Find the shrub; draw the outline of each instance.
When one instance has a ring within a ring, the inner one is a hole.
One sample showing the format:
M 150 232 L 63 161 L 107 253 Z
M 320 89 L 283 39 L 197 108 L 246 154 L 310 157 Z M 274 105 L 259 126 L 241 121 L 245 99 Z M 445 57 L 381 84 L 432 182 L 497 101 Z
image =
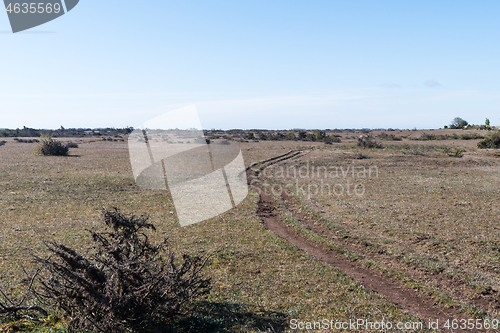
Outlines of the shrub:
M 51 156 L 67 156 L 69 149 L 67 146 L 60 142 L 53 139 L 49 136 L 42 135 L 40 142 L 35 149 L 34 153 L 38 155 Z
M 358 153 L 354 155 L 354 159 L 368 159 L 368 156 L 362 153 Z
M 420 137 L 410 138 L 407 139 L 411 140 L 422 141 L 443 140 L 466 140 L 481 139 L 485 139 L 483 138 L 485 137 L 478 133 L 474 134 L 464 134 L 460 135 L 460 136 L 455 133 L 451 135 L 438 135 L 426 133 L 422 133 Z M 380 138 L 383 140 L 385 139 Z
M 295 141 L 297 139 L 294 131 L 289 131 L 286 135 L 286 139 L 288 140 Z
M 322 140 L 326 137 L 326 133 L 323 131 L 321 131 L 316 129 L 312 131 L 314 132 L 313 133 L 314 137 L 312 141 L 324 141 Z
M 66 145 L 66 147 L 71 148 L 78 148 L 78 144 L 73 142 L 68 142 Z
M 341 140 L 340 136 L 335 135 L 331 135 L 323 138 L 323 142 L 326 144 L 338 143 L 342 141 Z
M 358 137 L 358 139 L 357 146 L 365 148 L 382 148 L 382 144 L 378 143 L 374 137 L 370 135 L 362 135 Z
M 166 240 L 157 245 L 152 245 L 143 230 L 148 229 L 155 230 L 154 226 L 148 222 L 148 217 L 121 214 L 116 208 L 110 211 L 103 209 L 102 218 L 110 232 L 99 233 L 94 230 L 89 231 L 94 245 L 81 255 L 69 247 L 54 242 L 46 244 L 52 256 L 47 259 L 37 258 L 48 269 L 48 276 L 41 280 L 42 296 L 56 304 L 58 309 L 71 319 L 68 325 L 69 331 L 88 330 L 95 332 L 159 331 L 176 315 L 184 311 L 189 311 L 189 302 L 210 291 L 210 280 L 201 276 L 201 271 L 209 257 L 205 257 L 184 255 L 182 264 L 178 265 L 174 262 L 174 254 L 167 250 Z
M 485 139 L 483 138 L 485 137 L 478 133 L 474 134 L 464 134 L 459 136 L 458 139 L 461 140 L 466 140 L 481 139 Z
M 401 137 L 397 137 L 393 134 L 388 134 L 384 132 L 378 136 L 380 140 L 395 141 L 402 141 L 402 139 Z
M 32 143 L 39 142 L 39 140 L 37 139 L 26 139 L 14 138 L 15 141 L 19 143 Z
M 427 133 L 422 133 L 420 137 L 421 138 L 414 138 L 413 140 L 431 141 L 434 140 L 445 140 L 449 139 L 454 138 L 453 136 L 451 137 L 447 135 L 438 135 Z M 459 138 L 454 133 L 456 139 L 457 138 Z
M 489 132 L 484 140 L 479 142 L 478 144 L 478 148 L 483 149 L 487 149 L 489 148 L 496 149 L 500 148 L 500 131 L 495 131 L 493 132 Z
M 3 146 L 6 142 L 7 141 L 4 140 L 0 141 L 0 146 Z
M 466 150 L 462 148 L 456 148 L 452 149 L 452 148 L 447 147 L 443 150 L 449 155 L 447 156 L 459 158 L 463 157 L 463 153 L 464 154 Z
M 492 127 L 488 125 L 469 125 L 464 129 L 471 130 L 492 130 Z

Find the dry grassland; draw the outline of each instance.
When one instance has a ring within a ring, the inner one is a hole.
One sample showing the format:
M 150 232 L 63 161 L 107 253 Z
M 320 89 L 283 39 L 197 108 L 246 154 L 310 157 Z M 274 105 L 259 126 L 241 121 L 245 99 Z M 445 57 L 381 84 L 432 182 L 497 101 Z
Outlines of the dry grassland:
M 195 253 L 219 251 L 213 258 L 206 272 L 213 277 L 213 292 L 200 302 L 196 316 L 174 324 L 174 331 L 289 332 L 289 320 L 296 319 L 309 321 L 327 319 L 345 321 L 356 318 L 402 322 L 419 320 L 384 298 L 365 289 L 362 285 L 336 269 L 322 264 L 265 228 L 257 214 L 258 193 L 252 188 L 246 200 L 235 209 L 215 218 L 182 229 L 176 220 L 173 204 L 166 191 L 143 190 L 136 186 L 132 175 L 126 144 L 122 142 L 77 141 L 79 148 L 70 150 L 70 157 L 45 157 L 32 155 L 35 144 L 17 143 L 7 138 L 7 143 L 0 148 L 0 285 L 14 293 L 19 291 L 17 284 L 23 276 L 21 266 L 31 270 L 30 253 L 45 255 L 41 239 L 53 240 L 81 249 L 86 247 L 87 229 L 101 226 L 97 223 L 101 207 L 117 207 L 126 212 L 149 215 L 159 231 L 151 236 L 159 241 L 167 234 L 176 253 Z M 354 147 L 357 133 L 343 134 L 342 142 L 331 145 L 307 142 L 250 142 L 241 144 L 246 166 L 293 149 L 305 151 L 302 157 L 277 164 L 268 170 L 269 178 L 277 184 L 322 185 L 361 184 L 365 190 L 363 195 L 292 192 L 303 210 L 332 232 L 332 237 L 308 234 L 317 241 L 324 242 L 339 239 L 349 251 L 349 257 L 363 265 L 388 271 L 420 289 L 432 293 L 446 305 L 461 306 L 472 315 L 498 316 L 498 310 L 487 301 L 483 309 L 469 300 L 496 297 L 500 288 L 499 193 L 499 159 L 490 152 L 474 150 L 477 140 L 413 141 L 383 141 L 385 149 L 363 150 Z M 344 176 L 336 177 L 297 177 L 275 174 L 282 168 L 307 166 L 311 167 L 378 168 L 377 177 Z M 462 158 L 452 158 L 446 153 L 445 146 L 465 147 L 467 151 Z M 291 217 L 282 217 L 301 233 L 306 230 Z M 421 135 L 412 131 L 395 132 L 395 136 Z

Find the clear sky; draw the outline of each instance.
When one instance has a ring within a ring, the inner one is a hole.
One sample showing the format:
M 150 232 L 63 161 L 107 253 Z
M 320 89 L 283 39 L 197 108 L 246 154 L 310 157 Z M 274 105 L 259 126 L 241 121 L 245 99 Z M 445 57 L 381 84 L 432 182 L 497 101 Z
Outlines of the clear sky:
M 500 1 L 485 1 L 386 1 L 382 0 L 322 1 L 259 1 L 177 1 L 161 0 L 145 1 L 115 0 L 97 1 L 81 0 L 69 14 L 23 33 L 12 34 L 6 13 L 0 14 L 0 127 L 15 128 L 25 126 L 37 128 L 138 126 L 151 118 L 173 109 L 192 104 L 197 104 L 204 128 L 440 128 L 458 115 L 474 124 L 483 124 L 487 116 L 493 125 L 500 125 Z

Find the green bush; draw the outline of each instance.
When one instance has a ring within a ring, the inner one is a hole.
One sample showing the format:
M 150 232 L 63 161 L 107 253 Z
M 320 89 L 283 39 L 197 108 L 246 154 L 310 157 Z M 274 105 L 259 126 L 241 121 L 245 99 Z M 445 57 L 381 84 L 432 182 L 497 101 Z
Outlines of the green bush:
M 35 150 L 35 154 L 39 155 L 50 156 L 68 156 L 69 147 L 60 142 L 55 140 L 50 136 L 42 136 L 41 141 L 37 146 Z
M 489 132 L 485 139 L 484 140 L 479 142 L 478 144 L 478 148 L 483 149 L 496 149 L 500 148 L 500 131 L 495 131 L 493 132 Z

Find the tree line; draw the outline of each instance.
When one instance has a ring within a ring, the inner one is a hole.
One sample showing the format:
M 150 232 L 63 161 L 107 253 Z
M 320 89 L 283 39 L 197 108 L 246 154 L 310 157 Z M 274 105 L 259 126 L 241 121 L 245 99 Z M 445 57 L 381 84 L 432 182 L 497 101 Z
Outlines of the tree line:
M 122 135 L 126 135 L 132 132 L 134 128 L 133 127 L 119 128 L 101 128 L 97 129 L 85 128 L 65 128 L 62 126 L 58 129 L 35 129 L 24 126 L 22 129 L 0 129 L 0 137 L 40 137 L 43 135 L 53 137 L 89 137 L 112 136 L 121 137 Z

